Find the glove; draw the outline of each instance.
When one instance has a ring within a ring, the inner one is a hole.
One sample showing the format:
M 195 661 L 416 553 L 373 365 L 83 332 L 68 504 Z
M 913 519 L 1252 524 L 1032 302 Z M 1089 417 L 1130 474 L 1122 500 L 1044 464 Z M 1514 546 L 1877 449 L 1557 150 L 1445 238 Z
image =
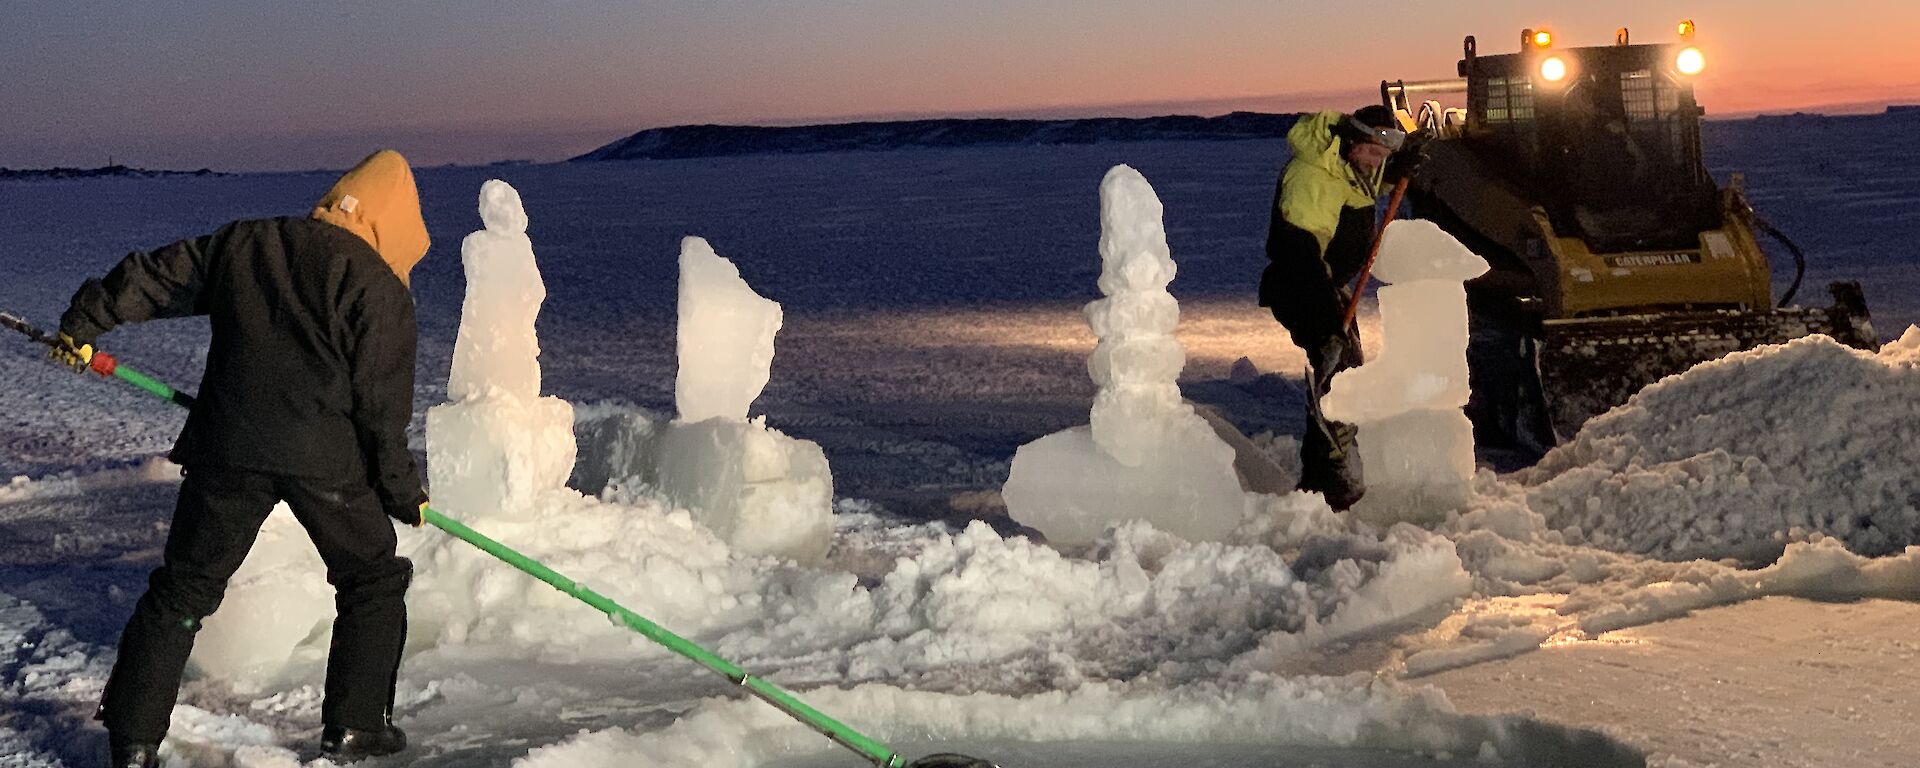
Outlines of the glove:
M 51 348 L 48 354 L 48 358 L 59 364 L 70 368 L 77 372 L 85 372 L 91 363 L 94 355 L 94 349 L 90 343 L 78 343 L 67 333 L 59 333 L 58 343 Z
M 387 515 L 397 521 L 416 528 L 422 527 L 424 523 L 424 513 L 430 504 L 424 499 L 416 506 L 411 507 L 403 505 L 389 508 L 385 511 Z
M 1355 361 L 1351 357 L 1351 352 L 1358 346 L 1353 337 L 1344 331 L 1329 337 L 1309 351 L 1313 366 L 1312 370 L 1318 380 L 1314 383 L 1322 392 L 1329 383 L 1334 374 L 1341 370 L 1354 367 Z
M 1409 135 L 1402 148 L 1390 156 L 1386 162 L 1383 173 L 1383 181 L 1390 185 L 1415 176 L 1419 168 L 1427 159 L 1429 150 L 1427 145 L 1429 134 L 1424 130 Z

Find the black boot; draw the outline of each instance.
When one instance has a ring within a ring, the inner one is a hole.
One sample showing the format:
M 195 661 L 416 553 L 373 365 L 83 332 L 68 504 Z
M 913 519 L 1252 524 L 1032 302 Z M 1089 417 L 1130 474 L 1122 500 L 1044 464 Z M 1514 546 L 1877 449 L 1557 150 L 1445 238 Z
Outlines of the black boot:
M 158 750 L 158 744 L 144 743 L 120 743 L 110 741 L 111 768 L 159 768 Z
M 346 762 L 398 753 L 407 747 L 407 738 L 402 730 L 392 724 L 377 730 L 363 730 L 331 725 L 323 726 L 321 741 L 321 755 L 337 762 Z

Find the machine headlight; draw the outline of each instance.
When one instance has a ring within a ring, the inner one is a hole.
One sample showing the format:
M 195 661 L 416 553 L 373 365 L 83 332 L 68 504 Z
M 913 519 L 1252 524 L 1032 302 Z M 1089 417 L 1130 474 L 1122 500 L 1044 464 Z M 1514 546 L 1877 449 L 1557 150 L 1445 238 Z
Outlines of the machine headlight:
M 1685 75 L 1696 75 L 1704 71 L 1704 54 L 1696 47 L 1689 47 L 1680 51 L 1676 57 L 1675 64 L 1676 70 Z
M 1559 56 L 1552 56 L 1543 60 L 1539 68 L 1540 75 L 1546 81 L 1556 83 L 1564 80 L 1568 73 L 1568 67 L 1565 61 Z

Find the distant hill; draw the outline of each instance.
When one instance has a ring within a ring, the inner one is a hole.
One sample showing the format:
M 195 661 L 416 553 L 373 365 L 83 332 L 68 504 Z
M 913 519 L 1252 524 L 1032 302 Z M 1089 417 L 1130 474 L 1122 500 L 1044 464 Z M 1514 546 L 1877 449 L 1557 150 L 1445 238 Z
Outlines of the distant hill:
M 776 127 L 709 125 L 679 126 L 645 130 L 572 159 L 576 161 L 671 159 L 758 154 L 1001 145 L 1049 145 L 1161 140 L 1232 140 L 1283 137 L 1299 115 L 1236 112 L 1218 117 L 1170 116 L 1145 118 L 1025 119 L 939 119 Z
M 62 167 L 47 169 L 18 169 L 0 168 L 0 180 L 77 179 L 103 178 L 107 177 L 148 178 L 187 176 L 227 176 L 204 168 L 196 171 L 176 171 L 139 169 L 117 164 L 90 169 Z

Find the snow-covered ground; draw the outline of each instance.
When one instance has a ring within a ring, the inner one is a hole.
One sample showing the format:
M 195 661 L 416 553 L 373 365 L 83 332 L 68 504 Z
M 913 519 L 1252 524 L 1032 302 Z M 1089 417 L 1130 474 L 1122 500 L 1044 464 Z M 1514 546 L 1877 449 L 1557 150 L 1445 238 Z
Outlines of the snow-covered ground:
M 1526 473 L 1477 476 L 1469 506 L 1434 527 L 1373 528 L 1332 513 L 1312 495 L 1266 496 L 1225 542 L 1192 545 L 1142 525 L 1119 526 L 1088 546 L 1057 550 L 1019 535 L 994 502 L 1015 445 L 1084 421 L 1094 391 L 1084 361 L 1095 342 L 1078 309 L 1096 296 L 1099 177 L 1119 161 L 1141 169 L 1164 201 L 1189 364 L 1181 385 L 1189 399 L 1214 406 L 1284 460 L 1298 431 L 1298 391 L 1283 378 L 1228 381 L 1235 358 L 1293 377 L 1304 364 L 1253 298 L 1280 141 L 957 150 L 420 171 L 435 251 L 414 275 L 423 334 L 417 414 L 443 401 L 463 287 L 451 246 L 477 225 L 472 202 L 482 180 L 500 176 L 522 191 L 549 296 L 539 320 L 544 393 L 570 400 L 583 421 L 672 408 L 677 247 L 682 234 L 704 235 L 787 314 L 769 385 L 755 407 L 773 427 L 826 448 L 839 498 L 833 549 L 817 566 L 740 555 L 641 488 L 551 492 L 534 517 L 487 531 L 913 755 L 956 748 L 1016 765 L 1390 765 L 1500 762 L 1533 765 L 1897 765 L 1914 753 L 1911 622 L 1920 590 L 1914 431 L 1920 430 L 1920 333 L 1871 356 L 1813 340 L 1740 356 L 1665 382 Z M 420 564 L 399 717 L 418 745 L 399 765 L 852 765 L 858 759 L 601 616 L 437 533 L 406 531 L 403 545 Z M 18 343 L 0 346 L 2 477 L 0 543 L 0 766 L 90 766 L 105 754 L 101 731 L 89 721 L 119 628 L 157 558 L 178 477 L 160 460 L 183 416 L 133 391 L 66 375 Z M 155 245 L 238 216 L 298 213 L 333 180 L 330 174 L 1 184 L 0 307 L 51 324 L 73 287 L 132 247 Z M 170 766 L 290 766 L 314 759 L 322 642 L 300 637 L 288 661 L 265 673 L 189 682 L 169 741 Z M 1871 197 L 1919 169 L 1882 156 L 1877 166 L 1750 175 L 1759 207 L 1816 255 L 1841 242 L 1849 258 L 1820 279 L 1860 270 L 1884 338 L 1920 319 L 1910 206 L 1880 212 L 1878 228 L 1808 214 L 1849 188 Z M 117 331 L 106 341 L 126 362 L 193 389 L 205 328 L 186 320 Z M 1768 151 L 1802 151 L 1787 136 L 1714 152 L 1716 167 L 1818 168 Z

